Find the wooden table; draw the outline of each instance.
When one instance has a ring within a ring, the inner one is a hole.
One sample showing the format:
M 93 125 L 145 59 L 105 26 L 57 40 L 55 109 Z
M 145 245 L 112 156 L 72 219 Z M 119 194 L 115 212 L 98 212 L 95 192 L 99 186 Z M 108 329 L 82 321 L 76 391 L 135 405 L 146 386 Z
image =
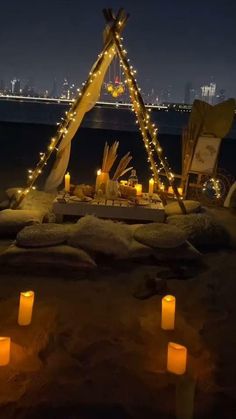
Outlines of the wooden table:
M 69 200 L 65 203 L 59 202 L 55 198 L 53 205 L 53 212 L 55 213 L 57 222 L 63 222 L 63 218 L 65 215 L 76 216 L 94 215 L 101 218 L 105 218 L 121 220 L 129 220 L 142 222 L 143 221 L 150 221 L 163 222 L 165 215 L 162 203 L 158 202 L 152 203 L 152 202 L 145 206 L 139 206 L 141 205 L 134 206 L 128 205 L 127 201 L 122 202 L 122 201 L 103 200 L 99 201 L 94 200 L 90 202 L 84 202 Z

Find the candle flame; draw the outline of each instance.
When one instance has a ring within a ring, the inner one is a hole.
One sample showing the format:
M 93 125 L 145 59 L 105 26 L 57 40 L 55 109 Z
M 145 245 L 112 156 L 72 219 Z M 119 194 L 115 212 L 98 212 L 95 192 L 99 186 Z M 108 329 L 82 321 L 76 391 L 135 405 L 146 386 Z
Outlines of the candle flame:
M 175 299 L 175 297 L 171 295 L 168 295 L 163 298 L 168 302 L 174 301 Z
M 20 293 L 26 297 L 31 297 L 34 293 L 34 291 L 28 291 Z

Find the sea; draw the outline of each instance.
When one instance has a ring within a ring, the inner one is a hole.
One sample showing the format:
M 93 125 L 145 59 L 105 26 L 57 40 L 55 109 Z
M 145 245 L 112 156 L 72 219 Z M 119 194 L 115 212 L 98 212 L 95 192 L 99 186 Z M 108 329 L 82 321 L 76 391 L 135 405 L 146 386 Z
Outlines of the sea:
M 7 101 L 0 100 L 0 191 L 10 187 L 25 187 L 28 169 L 33 169 L 38 160 L 40 152 L 44 152 L 48 145 L 50 139 L 55 133 L 57 128 L 56 124 L 70 106 L 66 104 L 41 104 Z M 86 115 L 84 122 L 72 141 L 72 150 L 68 170 L 71 174 L 71 181 L 75 184 L 85 183 L 94 184 L 97 170 L 101 167 L 103 150 L 106 140 L 110 145 L 115 141 L 119 141 L 119 158 L 129 151 L 133 157 L 132 165 L 136 170 L 139 181 L 147 186 L 151 173 L 146 153 L 141 136 L 135 121 L 134 116 L 130 109 L 124 109 L 117 106 L 111 107 L 103 107 L 98 105 Z M 173 173 L 181 173 L 181 134 L 183 127 L 187 125 L 189 112 L 177 111 L 173 110 L 152 110 L 152 116 L 159 129 L 159 139 Z M 225 169 L 231 176 L 236 176 L 235 158 L 236 154 L 236 121 L 227 137 L 222 142 L 219 157 L 218 167 Z M 38 188 L 42 188 L 55 158 L 53 156 L 37 183 Z

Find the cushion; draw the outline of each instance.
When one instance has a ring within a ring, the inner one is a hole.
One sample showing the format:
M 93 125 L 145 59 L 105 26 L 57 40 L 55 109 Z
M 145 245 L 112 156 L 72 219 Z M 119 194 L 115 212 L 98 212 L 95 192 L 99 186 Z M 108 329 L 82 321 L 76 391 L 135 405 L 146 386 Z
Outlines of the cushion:
M 189 241 L 195 246 L 212 246 L 214 247 L 228 245 L 230 242 L 230 238 L 228 233 L 224 226 L 220 224 L 211 216 L 203 213 L 198 214 L 180 215 L 167 217 L 167 221 L 169 225 L 172 225 L 177 227 L 186 233 Z
M 17 245 L 21 247 L 40 247 L 51 246 L 61 244 L 66 242 L 70 235 L 72 231 L 74 224 L 55 224 L 51 223 L 49 224 L 37 224 L 30 226 L 26 227 L 18 233 L 16 240 Z
M 174 251 L 171 249 L 159 249 L 154 249 L 154 251 L 153 255 L 155 259 L 161 262 L 164 261 L 174 261 L 179 260 L 188 261 L 192 261 L 200 259 L 201 255 L 201 253 L 193 246 L 187 241 L 183 244 L 175 248 Z
M 56 196 L 56 193 L 49 193 L 44 191 L 32 190 L 25 196 L 25 197 L 21 203 L 20 205 L 20 209 L 29 210 L 38 210 L 42 212 L 46 218 L 45 217 L 44 221 L 49 222 L 55 222 L 55 217 L 52 210 L 53 202 Z
M 177 201 L 175 201 L 168 204 L 164 207 L 166 215 L 168 216 L 173 215 L 179 215 L 177 214 L 183 215 L 182 211 Z M 187 214 L 192 213 L 200 212 L 201 208 L 201 206 L 199 202 L 198 201 L 188 200 L 183 200 L 183 202 L 185 206 Z
M 42 212 L 35 210 L 18 210 L 6 209 L 0 212 L 0 237 L 10 237 L 14 236 L 21 230 L 26 226 L 42 222 L 43 216 Z
M 122 255 L 121 259 L 134 259 L 147 258 L 153 255 L 154 249 L 139 242 L 134 239 L 132 239 L 130 243 L 128 251 L 123 255 Z
M 71 269 L 84 268 L 91 269 L 96 267 L 95 261 L 84 251 L 80 249 L 76 249 L 66 245 L 39 248 L 35 248 L 29 249 L 17 247 L 16 245 L 11 245 L 7 250 L 0 255 L 0 264 L 6 265 L 8 266 L 28 268 L 35 267 L 45 268 L 50 267 L 55 267 L 57 270 L 61 268 L 67 268 Z
M 74 231 L 68 241 L 68 244 L 75 247 L 79 247 L 90 251 L 110 255 L 119 256 L 125 254 L 128 250 L 130 241 L 132 237 L 132 233 L 126 225 L 121 223 L 110 221 L 112 220 L 103 220 L 90 215 L 88 215 L 79 220 Z
M 155 248 L 173 248 L 177 247 L 181 245 L 185 242 L 187 235 L 181 230 L 174 226 L 162 223 L 151 223 L 149 224 L 143 225 L 134 231 L 134 238 L 141 243 L 148 246 Z

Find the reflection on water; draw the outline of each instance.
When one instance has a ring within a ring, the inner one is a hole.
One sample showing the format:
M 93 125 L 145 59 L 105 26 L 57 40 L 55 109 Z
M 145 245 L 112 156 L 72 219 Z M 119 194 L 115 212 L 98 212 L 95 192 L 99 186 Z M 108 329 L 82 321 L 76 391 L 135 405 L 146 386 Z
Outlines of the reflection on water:
M 102 154 L 105 141 L 112 143 L 115 140 L 120 141 L 119 154 L 121 156 L 130 151 L 133 157 L 132 165 L 137 169 L 137 173 L 140 181 L 146 183 L 150 176 L 149 167 L 147 161 L 147 157 L 139 131 L 128 132 L 109 130 L 81 128 L 76 135 L 72 143 L 72 150 L 69 168 L 72 178 L 72 182 L 79 183 L 83 182 L 87 183 L 95 181 L 95 174 L 97 170 L 101 165 Z M 37 161 L 40 151 L 44 151 L 48 143 L 49 138 L 55 133 L 56 127 L 43 125 L 26 124 L 0 123 L 0 144 L 1 148 L 0 161 L 0 190 L 9 186 L 24 184 L 26 177 L 27 169 L 32 168 Z M 159 138 L 169 162 L 174 172 L 180 173 L 181 167 L 181 135 L 160 134 Z M 236 170 L 232 155 L 235 155 L 236 140 L 232 139 L 224 139 L 221 149 L 219 166 L 224 168 L 234 175 L 236 175 Z M 53 159 L 52 158 L 46 169 L 45 175 L 50 168 Z M 42 185 L 43 175 L 39 182 L 39 186 Z

